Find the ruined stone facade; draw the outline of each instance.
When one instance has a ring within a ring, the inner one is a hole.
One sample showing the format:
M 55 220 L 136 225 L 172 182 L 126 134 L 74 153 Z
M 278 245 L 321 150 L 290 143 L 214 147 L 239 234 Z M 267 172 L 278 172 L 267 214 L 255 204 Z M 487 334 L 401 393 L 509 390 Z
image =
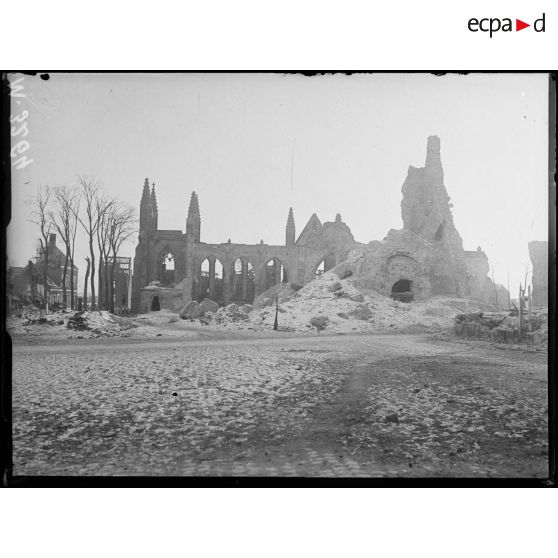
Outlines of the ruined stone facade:
M 533 304 L 536 306 L 548 306 L 548 241 L 533 241 L 528 244 L 529 253 L 533 268 L 532 277 L 532 290 Z
M 158 210 L 154 185 L 150 188 L 146 178 L 140 205 L 140 233 L 135 255 L 132 295 L 132 309 L 138 313 L 163 308 L 177 310 L 188 301 L 209 298 L 219 303 L 251 303 L 255 297 L 279 282 L 290 282 L 302 285 L 310 281 L 322 272 L 327 271 L 345 259 L 350 250 L 357 246 L 349 228 L 338 214 L 333 222 L 322 223 L 314 213 L 297 239 L 293 209 L 289 209 L 285 231 L 286 237 L 285 245 L 269 245 L 262 242 L 253 245 L 232 243 L 209 244 L 201 241 L 201 217 L 198 196 L 194 191 L 191 195 L 186 222 L 186 231 L 158 229 Z
M 140 207 L 140 233 L 134 263 L 132 310 L 140 312 L 165 308 L 177 310 L 188 301 L 209 298 L 220 303 L 251 303 L 255 297 L 277 283 L 288 282 L 304 285 L 322 272 L 337 266 L 351 255 L 345 269 L 353 273 L 361 286 L 401 300 L 424 299 L 434 295 L 463 296 L 494 302 L 498 292 L 488 277 L 488 259 L 482 250 L 464 252 L 462 240 L 453 222 L 450 199 L 445 186 L 440 153 L 440 138 L 431 135 L 428 139 L 425 167 L 420 168 L 410 167 L 402 189 L 403 230 L 390 230 L 384 241 L 374 241 L 365 246 L 356 242 L 350 230 L 338 214 L 333 222 L 322 223 L 314 213 L 297 239 L 293 209 L 289 209 L 285 233 L 285 245 L 268 245 L 263 243 L 252 245 L 231 243 L 209 244 L 201 241 L 201 221 L 199 201 L 195 191 L 191 196 L 186 222 L 186 231 L 158 229 L 158 211 L 155 191 L 146 178 Z
M 428 139 L 425 167 L 419 168 L 410 166 L 402 190 L 403 196 L 401 206 L 403 230 L 390 230 L 384 240 L 370 242 L 365 248 L 358 248 L 352 252 L 346 265 L 340 265 L 340 273 L 344 273 L 343 269 L 352 272 L 361 287 L 372 289 L 382 294 L 403 300 L 423 300 L 435 295 L 464 296 L 493 303 L 503 304 L 508 302 L 507 291 L 500 286 L 496 287 L 487 275 L 489 270 L 488 259 L 480 247 L 475 251 L 464 251 L 462 240 L 453 222 L 452 207 L 444 182 L 440 150 L 440 138 L 431 135 Z

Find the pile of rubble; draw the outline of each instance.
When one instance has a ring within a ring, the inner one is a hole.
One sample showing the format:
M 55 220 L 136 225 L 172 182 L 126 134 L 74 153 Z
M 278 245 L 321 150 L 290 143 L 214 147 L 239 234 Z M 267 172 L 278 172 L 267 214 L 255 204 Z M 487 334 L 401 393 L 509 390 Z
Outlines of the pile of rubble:
M 205 297 L 202 302 L 191 301 L 186 304 L 179 313 L 180 319 L 192 320 L 205 317 L 209 314 L 213 314 L 219 309 L 219 305 L 215 302 Z
M 82 312 L 76 312 L 69 310 L 61 310 L 54 312 L 45 313 L 34 307 L 28 307 L 20 313 L 10 316 L 7 321 L 7 328 L 10 335 L 21 336 L 25 335 L 40 336 L 46 335 L 66 338 L 120 335 L 122 328 L 120 322 L 124 318 L 116 318 L 106 311 Z
M 532 313 L 530 320 L 525 320 L 520 328 L 520 317 L 513 312 L 476 312 L 458 314 L 455 318 L 454 329 L 455 335 L 467 338 L 476 338 L 492 340 L 496 342 L 517 344 L 524 343 L 534 345 L 544 344 L 548 339 L 547 316 L 545 312 Z
M 277 314 L 278 330 L 315 333 L 356 333 L 363 332 L 374 333 L 448 330 L 452 328 L 456 314 L 469 310 L 479 312 L 491 307 L 483 303 L 468 303 L 463 299 L 447 297 L 436 297 L 426 302 L 407 303 L 393 300 L 374 291 L 361 288 L 350 274 L 340 276 L 333 269 L 303 287 L 288 283 L 275 285 L 257 297 L 253 306 L 232 304 L 219 308 L 215 302 L 206 299 L 200 303 L 189 302 L 179 314 L 184 319 L 199 321 L 205 325 L 234 330 L 273 331 Z
M 198 321 L 205 325 L 223 325 L 233 323 L 246 322 L 249 318 L 248 314 L 252 311 L 253 306 L 248 304 L 244 305 L 231 304 L 221 307 L 215 302 L 207 298 L 201 302 L 191 301 L 184 306 L 179 315 L 183 320 Z
M 91 312 L 83 311 L 85 312 L 76 312 L 67 320 L 67 328 L 76 331 L 88 331 L 94 334 L 105 336 L 111 336 L 120 334 L 121 328 L 108 311 Z
M 265 291 L 254 299 L 253 307 L 258 310 L 272 305 L 276 303 L 281 304 L 291 299 L 295 293 L 301 289 L 301 286 L 294 283 L 278 283 Z

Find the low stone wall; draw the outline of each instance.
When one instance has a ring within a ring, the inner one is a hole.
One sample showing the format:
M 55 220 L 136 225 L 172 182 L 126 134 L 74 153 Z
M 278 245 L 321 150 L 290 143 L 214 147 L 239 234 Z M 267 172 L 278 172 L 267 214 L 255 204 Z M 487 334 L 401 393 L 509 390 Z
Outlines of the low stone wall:
M 139 313 L 144 313 L 157 310 L 156 306 L 158 302 L 159 309 L 166 309 L 175 312 L 179 312 L 183 306 L 183 291 L 178 289 L 158 287 L 147 287 L 140 290 L 140 304 Z

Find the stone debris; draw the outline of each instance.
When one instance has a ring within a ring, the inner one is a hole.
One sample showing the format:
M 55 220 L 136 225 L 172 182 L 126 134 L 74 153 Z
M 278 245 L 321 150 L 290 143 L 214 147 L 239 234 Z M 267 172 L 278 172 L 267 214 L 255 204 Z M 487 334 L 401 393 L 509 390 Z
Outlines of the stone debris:
M 393 331 L 411 332 L 418 329 L 425 331 L 451 330 L 456 315 L 467 310 L 478 312 L 493 309 L 490 304 L 453 297 L 435 297 L 428 301 L 407 303 L 396 301 L 373 290 L 361 287 L 358 277 L 354 275 L 342 278 L 345 274 L 341 266 L 324 274 L 293 293 L 287 286 L 273 292 L 283 293 L 278 302 L 278 325 L 280 331 L 343 333 L 366 332 L 371 333 Z M 272 331 L 275 319 L 275 303 L 260 307 L 259 303 L 249 312 L 237 314 L 237 305 L 229 305 L 218 310 L 208 325 L 227 329 L 264 331 Z M 272 298 L 264 293 L 258 299 Z M 328 318 L 318 322 L 316 318 Z M 322 322 L 327 325 L 317 327 Z
M 514 311 L 508 312 L 481 312 L 461 313 L 455 316 L 454 334 L 460 337 L 488 339 L 497 342 L 519 344 L 523 342 L 532 345 L 539 345 L 546 342 L 548 336 L 547 315 L 545 311 L 538 311 L 531 315 L 530 326 L 530 332 L 527 316 L 524 321 L 523 331 L 520 336 L 520 325 L 519 318 Z
M 121 330 L 119 325 L 108 311 L 100 311 L 96 312 L 78 312 L 74 314 L 68 319 L 66 328 L 81 331 L 90 331 L 99 335 L 108 336 L 119 334 Z
M 201 312 L 199 303 L 195 301 L 190 301 L 185 305 L 179 313 L 179 317 L 182 319 L 194 319 L 200 316 Z
M 327 326 L 329 322 L 329 320 L 327 316 L 316 316 L 318 317 L 313 317 L 310 321 L 310 325 L 311 325 L 317 329 L 317 331 L 323 331 Z
M 134 320 L 113 316 L 107 311 L 81 312 L 59 311 L 41 315 L 40 309 L 35 309 L 16 315 L 10 316 L 7 322 L 8 330 L 11 335 L 51 336 L 69 338 L 84 338 L 98 336 L 107 336 L 120 335 L 123 330 L 135 327 Z M 44 326 L 48 326 L 48 331 L 44 330 Z
M 247 322 L 249 318 L 247 311 L 233 303 L 219 309 L 217 311 L 211 318 L 211 324 L 226 325 L 226 324 Z
M 279 283 L 271 287 L 255 298 L 253 305 L 253 308 L 258 310 L 275 304 L 276 298 L 279 304 L 286 302 L 292 298 L 294 294 L 298 292 L 301 288 L 300 286 L 294 283 Z
M 217 303 L 210 299 L 206 298 L 205 297 L 199 305 L 200 313 L 203 314 L 209 312 L 215 313 L 218 310 L 219 306 Z

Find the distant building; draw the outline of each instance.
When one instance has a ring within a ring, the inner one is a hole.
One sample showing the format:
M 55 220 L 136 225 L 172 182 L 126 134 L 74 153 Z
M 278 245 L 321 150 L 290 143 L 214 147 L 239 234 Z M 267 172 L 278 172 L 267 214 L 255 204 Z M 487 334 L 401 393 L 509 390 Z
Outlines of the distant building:
M 44 300 L 43 283 L 43 272 L 45 264 L 45 255 L 39 253 L 33 257 L 25 267 L 12 267 L 8 269 L 8 293 L 14 296 L 28 296 L 35 300 Z M 47 274 L 48 294 L 48 300 L 50 304 L 63 302 L 63 294 L 65 255 L 56 245 L 56 234 L 52 233 L 49 237 L 48 252 L 48 270 Z M 70 303 L 70 282 L 71 267 L 68 262 L 65 284 L 67 291 L 67 303 Z M 74 290 L 77 303 L 78 271 L 78 267 L 74 265 Z
M 131 309 L 132 267 L 132 257 L 123 257 L 117 256 L 116 259 L 113 278 L 114 296 L 114 303 L 115 309 Z M 103 278 L 105 266 L 107 267 L 109 280 L 112 266 L 112 257 L 107 260 L 101 260 L 100 267 Z M 98 298 L 102 300 L 104 288 L 102 282 L 99 289 Z
M 533 290 L 532 294 L 533 300 L 533 304 L 537 306 L 548 306 L 548 241 L 533 241 L 528 244 L 529 253 L 533 268 L 532 279 L 532 286 Z

